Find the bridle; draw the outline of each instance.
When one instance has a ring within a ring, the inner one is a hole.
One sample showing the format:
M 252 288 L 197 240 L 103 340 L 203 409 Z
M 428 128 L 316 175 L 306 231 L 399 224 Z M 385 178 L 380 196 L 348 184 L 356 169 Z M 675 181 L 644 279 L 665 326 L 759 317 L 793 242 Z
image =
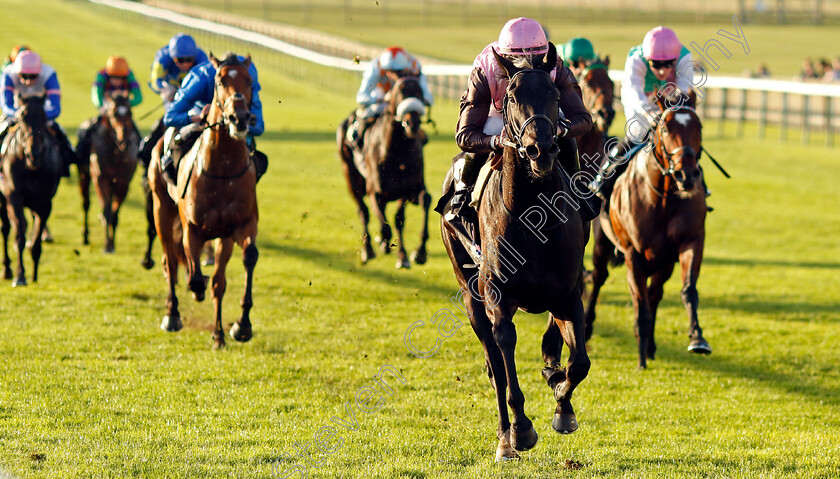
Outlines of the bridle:
M 523 160 L 526 156 L 526 147 L 523 146 L 522 136 L 526 127 L 530 124 L 540 120 L 548 122 L 553 136 L 557 129 L 556 123 L 548 116 L 544 114 L 536 114 L 528 118 L 517 129 L 514 123 L 510 119 L 508 113 L 508 108 L 510 88 L 514 84 L 514 80 L 519 76 L 526 73 L 540 73 L 550 77 L 549 73 L 543 70 L 537 69 L 525 69 L 517 71 L 509 80 L 508 87 L 503 101 L 502 114 L 505 129 L 509 132 L 510 136 L 514 141 L 505 140 L 501 143 L 505 146 L 514 148 Z
M 655 164 L 663 176 L 670 176 L 676 181 L 680 181 L 675 177 L 676 168 L 676 164 L 673 158 L 684 150 L 687 154 L 693 154 L 695 153 L 692 147 L 688 145 L 684 145 L 676 148 L 670 151 L 667 150 L 664 143 L 664 137 L 668 135 L 668 131 L 666 130 L 657 135 L 653 140 L 656 144 L 652 154 L 655 159 Z M 658 118 L 656 122 L 657 133 L 660 127 L 664 128 L 665 122 L 665 117 L 669 112 L 690 111 L 697 117 L 696 109 L 688 106 L 680 105 L 675 107 L 666 109 Z M 662 198 L 664 193 L 659 192 L 652 184 L 648 177 L 648 182 L 655 192 Z M 696 157 L 699 158 L 699 155 L 702 150 L 702 145 Z
M 245 103 L 245 97 L 242 93 L 237 92 L 227 98 L 223 104 L 221 101 L 220 88 L 223 86 L 220 80 L 216 79 L 214 82 L 214 101 L 221 113 L 221 119 L 217 122 L 213 124 L 209 124 L 204 128 L 214 128 L 220 125 L 226 127 L 230 125 L 231 121 L 225 113 L 226 108 L 233 103 L 240 101 Z M 246 105 L 248 111 L 250 111 L 250 103 Z M 219 65 L 219 72 L 220 70 L 223 65 Z M 248 81 L 251 82 L 250 76 Z

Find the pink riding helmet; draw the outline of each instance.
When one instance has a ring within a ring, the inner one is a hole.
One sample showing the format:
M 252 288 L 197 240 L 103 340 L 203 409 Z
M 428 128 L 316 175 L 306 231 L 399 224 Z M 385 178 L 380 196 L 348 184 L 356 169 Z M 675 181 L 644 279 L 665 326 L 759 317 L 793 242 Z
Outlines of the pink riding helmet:
M 510 55 L 530 55 L 545 54 L 548 50 L 547 39 L 544 31 L 541 25 L 535 20 L 523 17 L 519 17 L 511 20 L 505 24 L 500 33 L 498 42 L 499 46 L 499 53 Z
M 647 33 L 644 38 L 642 46 L 643 56 L 649 60 L 673 60 L 678 58 L 682 47 L 682 45 L 674 31 L 666 27 L 658 26 Z
M 42 67 L 42 62 L 40 56 L 36 53 L 28 50 L 19 53 L 16 58 L 14 63 L 15 67 L 15 71 L 19 74 L 40 74 Z

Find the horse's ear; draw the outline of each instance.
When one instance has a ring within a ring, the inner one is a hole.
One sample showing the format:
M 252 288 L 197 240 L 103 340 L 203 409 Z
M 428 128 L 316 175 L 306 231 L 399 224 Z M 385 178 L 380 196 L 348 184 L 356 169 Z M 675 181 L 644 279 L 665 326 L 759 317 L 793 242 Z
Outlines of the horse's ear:
M 495 48 L 491 48 L 491 49 L 496 60 L 502 69 L 502 71 L 506 77 L 510 78 L 517 70 L 513 63 L 505 58 L 498 54 Z
M 687 94 L 686 106 L 693 108 L 697 107 L 696 106 L 696 92 L 692 89 L 691 88 Z
M 250 68 L 251 62 L 251 57 L 250 53 L 248 53 L 245 58 L 243 62 L 242 61 L 243 65 L 247 68 Z
M 607 67 L 608 67 L 610 62 L 610 58 L 609 55 L 607 55 L 603 58 L 602 62 L 606 68 Z
M 212 52 L 209 52 L 208 58 L 216 70 L 217 69 L 219 68 L 220 61 L 216 58 Z
M 551 73 L 557 66 L 559 58 L 555 46 L 552 42 L 548 42 L 548 50 L 542 60 L 542 67 L 546 72 Z

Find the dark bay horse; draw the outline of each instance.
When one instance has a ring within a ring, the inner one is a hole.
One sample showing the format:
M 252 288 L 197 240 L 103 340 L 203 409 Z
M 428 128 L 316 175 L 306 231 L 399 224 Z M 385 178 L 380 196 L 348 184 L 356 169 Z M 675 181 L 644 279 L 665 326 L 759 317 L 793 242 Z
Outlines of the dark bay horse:
M 96 131 L 92 132 L 90 163 L 80 168 L 80 182 L 84 211 L 84 243 L 88 244 L 88 218 L 90 181 L 92 177 L 102 210 L 101 219 L 105 228 L 105 242 L 104 251 L 111 254 L 114 250 L 115 233 L 118 222 L 119 209 L 127 194 L 130 182 L 136 169 L 139 140 L 134 126 L 128 92 L 107 95 L 100 123 L 95 126 Z
M 385 215 L 386 203 L 397 201 L 397 210 L 394 221 L 397 232 L 397 268 L 410 268 L 410 263 L 404 247 L 403 235 L 406 202 L 422 205 L 424 215 L 420 243 L 410 258 L 417 264 L 424 264 L 427 259 L 428 221 L 431 198 L 425 187 L 423 149 L 427 137 L 420 127 L 422 115 L 425 111 L 422 88 L 417 77 L 403 77 L 398 80 L 389 92 L 389 100 L 385 110 L 365 133 L 363 140 L 363 151 L 348 144 L 345 139 L 348 126 L 353 120 L 353 114 L 340 125 L 337 132 L 338 147 L 343 169 L 351 194 L 356 202 L 363 230 L 361 259 L 363 263 L 375 257 L 368 229 L 369 213 L 363 197 L 368 196 L 374 213 L 380 224 L 380 248 L 383 253 L 390 253 L 392 232 Z
M 15 230 L 15 244 L 18 257 L 18 267 L 12 286 L 23 286 L 27 284 L 23 262 L 26 240 L 27 223 L 24 208 L 28 208 L 34 216 L 30 242 L 31 254 L 33 261 L 33 282 L 37 282 L 43 232 L 52 207 L 52 199 L 56 192 L 60 178 L 60 159 L 56 140 L 48 130 L 47 117 L 44 109 L 45 94 L 17 97 L 20 105 L 16 115 L 18 122 L 4 139 L 2 147 L 3 155 L 0 159 L 0 217 L 3 237 L 3 274 L 6 279 L 12 279 L 7 242 L 12 225 Z
M 585 347 L 583 309 L 581 297 L 584 230 L 568 180 L 563 177 L 557 163 L 558 149 L 554 139 L 558 117 L 559 93 L 549 73 L 556 67 L 557 57 L 554 45 L 550 44 L 549 51 L 527 68 L 519 68 L 505 58 L 495 55 L 509 81 L 503 110 L 506 132 L 516 141 L 504 147 L 501 170 L 490 177 L 477 209 L 483 259 L 476 269 L 468 251 L 445 219 L 441 219 L 442 237 L 464 297 L 472 326 L 484 349 L 487 368 L 495 391 L 499 416 L 496 460 L 512 459 L 536 445 L 538 436 L 524 409 L 524 395 L 518 382 L 514 354 L 517 338 L 513 317 L 517 309 L 534 313 L 549 311 L 548 326 L 542 340 L 542 355 L 546 366 L 543 373 L 557 403 L 552 425 L 557 432 L 570 433 L 578 428 L 571 402 L 572 392 L 588 373 L 590 364 Z M 560 365 L 563 341 L 570 348 L 569 359 L 565 369 Z M 508 417 L 508 404 L 513 413 L 513 421 Z
M 216 69 L 213 98 L 206 120 L 208 125 L 196 143 L 179 163 L 177 187 L 167 185 L 161 175 L 160 162 L 163 140 L 156 145 L 148 174 L 152 193 L 156 228 L 164 250 L 165 273 L 168 283 L 167 313 L 162 320 L 161 329 L 173 332 L 182 328 L 175 288 L 179 263 L 185 263 L 189 280 L 188 286 L 197 301 L 203 301 L 207 284 L 201 271 L 200 254 L 206 241 L 215 239 L 215 262 L 211 290 L 215 312 L 214 350 L 225 346 L 222 322 L 222 301 L 226 286 L 225 270 L 235 243 L 242 247 L 246 278 L 241 317 L 230 329 L 231 338 L 243 342 L 250 340 L 252 333 L 249 315 L 252 304 L 253 273 L 258 257 L 256 241 L 258 218 L 256 190 L 256 169 L 250 158 L 246 142 L 250 120 L 251 93 L 250 56 L 241 62 L 233 53 L 220 61 L 211 54 L 210 60 Z
M 634 329 L 638 343 L 640 369 L 644 369 L 648 358 L 653 359 L 656 348 L 654 334 L 657 308 L 663 295 L 664 284 L 670 277 L 676 262 L 680 262 L 682 283 L 681 296 L 689 317 L 689 352 L 708 354 L 712 349 L 703 337 L 697 314 L 699 298 L 696 287 L 702 259 L 705 235 L 706 202 L 698 160 L 702 149 L 701 122 L 694 108 L 694 95 L 663 98 L 657 91 L 657 103 L 662 113 L 655 128 L 652 143 L 632 159 L 626 171 L 617 181 L 611 196 L 611 205 L 608 213 L 602 213 L 599 219 L 603 231 L 595 239 L 593 254 L 593 288 L 586 311 L 587 333 L 591 335 L 598 293 L 608 275 L 608 264 L 616 248 L 624 254 L 635 317 Z

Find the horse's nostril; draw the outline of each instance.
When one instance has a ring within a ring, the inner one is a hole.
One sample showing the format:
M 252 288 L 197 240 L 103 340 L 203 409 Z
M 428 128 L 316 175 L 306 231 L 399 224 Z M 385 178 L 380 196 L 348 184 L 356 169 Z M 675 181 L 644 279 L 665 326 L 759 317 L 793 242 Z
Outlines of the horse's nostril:
M 230 123 L 234 124 L 234 125 L 238 123 L 238 120 L 236 116 L 237 115 L 231 114 L 228 117 Z
M 699 178 L 701 174 L 702 173 L 698 170 L 695 170 L 692 174 L 693 177 L 695 178 Z
M 559 147 L 556 143 L 552 143 L 548 150 L 549 156 L 553 157 L 559 154 Z
M 533 159 L 539 156 L 539 148 L 535 145 L 528 145 L 525 150 L 527 155 L 529 159 Z

